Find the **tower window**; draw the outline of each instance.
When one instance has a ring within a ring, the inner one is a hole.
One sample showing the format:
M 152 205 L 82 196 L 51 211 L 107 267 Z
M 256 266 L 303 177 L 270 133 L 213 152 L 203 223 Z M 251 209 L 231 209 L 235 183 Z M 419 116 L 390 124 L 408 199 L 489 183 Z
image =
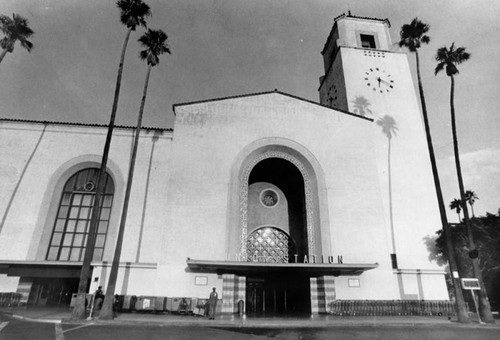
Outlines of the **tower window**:
M 364 48 L 376 48 L 375 42 L 375 38 L 373 35 L 361 34 L 360 35 L 361 46 Z

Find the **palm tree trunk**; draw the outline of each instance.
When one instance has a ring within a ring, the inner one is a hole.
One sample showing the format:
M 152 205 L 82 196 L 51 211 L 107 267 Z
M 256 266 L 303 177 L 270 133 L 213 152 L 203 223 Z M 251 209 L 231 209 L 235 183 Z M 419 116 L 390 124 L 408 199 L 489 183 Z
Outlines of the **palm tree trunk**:
M 115 89 L 114 99 L 102 158 L 100 169 L 98 173 L 98 183 L 94 199 L 88 237 L 83 261 L 78 290 L 78 296 L 72 314 L 72 319 L 85 319 L 85 298 L 91 273 L 90 266 L 93 257 L 99 216 L 100 214 L 101 199 L 105 189 L 105 176 L 110 147 L 116 114 L 120 90 L 125 54 L 129 38 L 132 30 L 128 29 L 122 49 Z
M 4 49 L 0 55 L 0 63 L 1 63 L 8 51 L 7 49 Z
M 136 159 L 143 114 L 146 97 L 150 73 L 152 68 L 149 64 L 147 72 L 144 88 L 136 129 L 132 155 L 130 163 L 124 202 L 114 255 L 104 301 L 102 309 L 100 313 L 100 319 L 113 319 L 113 304 L 117 278 L 121 254 L 121 250 L 123 245 L 123 239 L 125 228 L 131 191 L 133 180 Z
M 418 52 L 416 49 L 416 60 L 418 83 L 419 92 L 421 103 L 427 142 L 434 182 L 440 215 L 442 228 L 445 237 L 448 259 L 456 302 L 456 309 L 458 321 L 462 323 L 470 322 L 470 319 L 468 315 L 464 298 L 459 279 L 454 273 L 458 273 L 455 251 L 453 245 L 451 232 L 448 231 L 449 227 L 449 224 L 447 220 L 446 209 L 443 198 L 440 182 L 433 146 L 425 99 L 423 87 L 421 80 L 419 58 Z
M 456 168 L 463 213 L 467 232 L 470 254 L 477 249 L 474 242 L 470 220 L 468 213 L 467 202 L 465 198 L 465 193 L 462 176 L 459 153 L 454 104 L 454 76 L 450 74 L 451 84 L 450 101 L 451 117 L 453 141 Z M 486 292 L 478 259 L 476 256 L 471 256 L 472 263 L 475 277 L 477 278 L 481 289 L 478 292 L 479 310 L 483 322 L 494 323 L 494 321 L 489 302 Z

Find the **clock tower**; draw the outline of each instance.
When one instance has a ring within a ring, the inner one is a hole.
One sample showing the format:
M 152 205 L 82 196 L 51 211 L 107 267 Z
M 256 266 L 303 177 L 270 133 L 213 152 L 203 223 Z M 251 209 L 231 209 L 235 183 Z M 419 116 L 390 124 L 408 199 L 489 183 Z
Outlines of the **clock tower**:
M 406 55 L 392 50 L 393 45 L 389 34 L 390 23 L 388 19 L 378 19 L 352 16 L 343 14 L 335 19 L 335 23 L 324 47 L 322 52 L 324 64 L 325 75 L 320 78 L 320 100 L 321 104 L 365 116 L 371 116 L 373 102 L 365 103 L 364 107 L 357 97 L 362 97 L 367 100 L 374 95 L 385 96 L 396 90 L 397 81 L 395 75 L 397 64 L 394 59 L 405 59 L 401 61 L 407 65 Z M 411 74 L 407 74 L 411 84 Z
M 424 268 L 436 268 L 428 259 L 429 254 L 423 240 L 425 236 L 434 234 L 440 227 L 438 207 L 423 124 L 415 89 L 408 61 L 407 54 L 395 49 L 389 33 L 390 23 L 388 19 L 382 19 L 352 16 L 349 12 L 348 16 L 343 14 L 334 19 L 334 24 L 322 51 L 325 74 L 320 79 L 319 91 L 321 104 L 338 110 L 347 111 L 373 120 L 371 135 L 358 137 L 371 139 L 372 152 L 375 156 L 377 167 L 374 171 L 380 186 L 380 198 L 383 204 L 387 243 L 394 273 L 404 274 L 405 270 L 415 271 Z

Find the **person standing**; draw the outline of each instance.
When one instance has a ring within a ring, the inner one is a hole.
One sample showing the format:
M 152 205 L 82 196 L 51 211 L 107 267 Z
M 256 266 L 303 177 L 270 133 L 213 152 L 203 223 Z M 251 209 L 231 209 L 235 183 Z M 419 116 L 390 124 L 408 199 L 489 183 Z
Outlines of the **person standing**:
M 95 293 L 95 295 L 94 300 L 95 298 L 94 309 L 96 310 L 100 310 L 102 307 L 103 302 L 104 298 L 104 294 L 102 288 L 102 286 L 99 286 Z
M 218 300 L 218 294 L 215 287 L 213 287 L 213 291 L 210 294 L 208 304 L 209 302 L 209 320 L 214 320 L 215 318 L 216 308 Z

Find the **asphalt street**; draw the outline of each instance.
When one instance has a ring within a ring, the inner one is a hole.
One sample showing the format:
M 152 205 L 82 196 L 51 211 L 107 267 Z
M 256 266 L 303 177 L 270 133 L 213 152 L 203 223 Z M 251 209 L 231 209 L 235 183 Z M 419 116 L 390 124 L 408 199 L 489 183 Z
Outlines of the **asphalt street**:
M 500 338 L 500 329 L 496 327 L 481 326 L 477 325 L 464 327 L 460 325 L 387 325 L 367 326 L 351 325 L 326 328 L 267 328 L 233 327 L 192 326 L 143 325 L 105 324 L 93 323 L 75 324 L 47 323 L 28 321 L 14 318 L 8 315 L 0 314 L 0 340 L 36 340 L 41 339 L 72 340 L 97 339 L 101 340 L 114 339 L 134 340 L 141 339 L 214 339 L 226 340 L 233 339 L 251 339 L 255 340 L 264 339 L 302 339 L 306 340 L 341 339 L 453 339 L 479 339 L 484 340 Z

